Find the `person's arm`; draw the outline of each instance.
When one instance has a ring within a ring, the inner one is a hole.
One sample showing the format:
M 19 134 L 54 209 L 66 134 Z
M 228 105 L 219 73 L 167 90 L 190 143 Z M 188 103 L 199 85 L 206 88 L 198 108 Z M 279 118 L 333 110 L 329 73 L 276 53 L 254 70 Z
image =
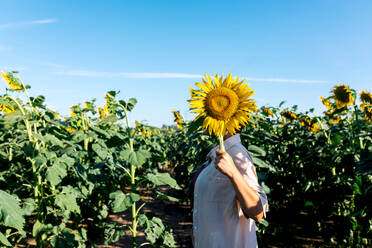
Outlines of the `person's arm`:
M 217 156 L 215 162 L 216 169 L 227 176 L 231 181 L 236 193 L 236 196 L 239 202 L 243 212 L 245 216 L 253 219 L 259 223 L 263 218 L 264 214 L 261 201 L 257 191 L 250 187 L 246 180 L 244 178 L 235 165 L 233 160 L 229 154 L 221 150 L 217 150 L 216 153 Z

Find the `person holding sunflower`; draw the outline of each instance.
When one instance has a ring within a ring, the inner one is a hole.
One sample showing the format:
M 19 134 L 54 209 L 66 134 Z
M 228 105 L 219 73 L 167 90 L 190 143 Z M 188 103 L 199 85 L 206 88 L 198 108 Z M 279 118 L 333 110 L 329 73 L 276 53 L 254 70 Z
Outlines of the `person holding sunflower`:
M 199 114 L 195 120 L 203 118 L 203 129 L 218 136 L 220 145 L 211 149 L 207 156 L 207 160 L 199 172 L 195 175 L 193 221 L 193 246 L 204 248 L 247 248 L 258 247 L 257 242 L 255 222 L 260 222 L 266 215 L 268 208 L 268 200 L 263 188 L 259 185 L 255 167 L 248 151 L 241 143 L 239 131 L 249 120 L 250 112 L 257 110 L 254 100 L 249 97 L 255 93 L 237 78 L 233 80 L 230 73 L 226 78 L 214 76 L 214 83 L 208 75 L 203 80 L 204 84 L 196 83 L 200 90 L 191 89 L 190 109 Z

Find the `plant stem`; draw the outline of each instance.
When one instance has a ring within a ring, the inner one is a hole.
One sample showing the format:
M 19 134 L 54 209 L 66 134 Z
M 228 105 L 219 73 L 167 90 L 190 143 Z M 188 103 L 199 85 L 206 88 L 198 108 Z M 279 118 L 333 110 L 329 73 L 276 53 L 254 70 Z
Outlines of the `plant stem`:
M 224 143 L 223 142 L 223 137 L 221 133 L 218 137 L 219 139 L 219 144 L 220 150 L 225 151 Z
M 131 207 L 132 221 L 132 225 L 131 229 L 132 233 L 132 247 L 137 247 L 136 237 L 137 235 L 137 215 L 138 213 L 136 208 L 136 204 L 137 203 L 133 202 Z M 126 128 L 128 133 L 130 150 L 132 152 L 134 152 L 133 141 L 133 137 L 130 132 L 129 121 L 127 110 L 123 105 L 120 105 L 123 109 L 125 113 L 125 116 L 127 128 Z M 131 182 L 131 193 L 135 193 L 136 191 L 136 187 L 135 172 L 136 168 L 135 166 L 131 164 L 130 170 Z

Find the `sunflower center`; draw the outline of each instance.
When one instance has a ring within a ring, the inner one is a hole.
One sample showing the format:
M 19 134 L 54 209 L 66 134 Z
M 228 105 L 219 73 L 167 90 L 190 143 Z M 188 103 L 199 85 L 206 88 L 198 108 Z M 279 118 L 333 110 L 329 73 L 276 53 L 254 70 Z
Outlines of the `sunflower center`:
M 336 88 L 335 95 L 338 101 L 345 103 L 349 102 L 350 94 L 347 90 L 348 89 L 346 89 L 342 87 L 341 89 L 341 87 L 337 89 Z
M 237 110 L 239 103 L 239 99 L 237 95 L 233 90 L 223 87 L 217 88 L 211 91 L 208 95 L 206 99 L 206 109 L 209 115 L 216 119 L 221 120 L 227 120 L 234 115 Z

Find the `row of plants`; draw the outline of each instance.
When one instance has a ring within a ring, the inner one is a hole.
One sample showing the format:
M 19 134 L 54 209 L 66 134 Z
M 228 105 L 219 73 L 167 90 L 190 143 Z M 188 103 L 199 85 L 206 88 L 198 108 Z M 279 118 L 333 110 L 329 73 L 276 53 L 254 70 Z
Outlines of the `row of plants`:
M 249 124 L 241 132 L 242 143 L 247 147 L 251 154 L 258 173 L 259 180 L 268 196 L 270 209 L 267 219 L 258 224 L 258 237 L 260 245 L 266 247 L 280 240 L 284 246 L 293 245 L 295 232 L 293 226 L 304 231 L 306 237 L 318 237 L 322 241 L 313 242 L 314 246 L 324 245 L 346 247 L 366 247 L 372 244 L 372 220 L 371 216 L 372 196 L 372 95 L 364 90 L 359 93 L 345 85 L 338 85 L 333 88 L 329 97 L 320 97 L 326 109 L 322 115 L 314 115 L 314 109 L 304 112 L 297 112 L 297 105 L 287 108 L 283 108 L 285 101 L 281 102 L 278 107 L 261 107 L 252 117 Z M 194 172 L 198 170 L 208 151 L 217 141 L 205 136 L 199 127 L 199 140 L 195 134 L 195 126 L 200 127 L 200 123 L 186 123 L 177 111 L 175 121 L 180 130 L 170 138 L 169 143 L 171 147 L 169 157 L 175 172 L 175 178 L 186 187 L 183 193 L 185 198 L 192 202 L 192 188 L 189 182 Z M 299 213 L 307 217 L 304 219 L 299 218 Z
M 168 200 L 177 201 L 177 199 L 166 195 L 157 190 L 157 186 L 166 185 L 175 189 L 181 189 L 176 181 L 166 172 L 162 172 L 158 166 L 165 158 L 161 147 L 155 142 L 150 142 L 137 130 L 130 127 L 129 114 L 135 106 L 136 100 L 132 98 L 127 101 L 116 99 L 119 92 L 111 91 L 106 94 L 104 108 L 95 106 L 95 99 L 85 102 L 83 107 L 79 105 L 72 106 L 70 116 L 61 120 L 58 113 L 46 107 L 44 96 L 30 97 L 27 90 L 31 87 L 24 84 L 15 72 L 1 74 L 8 86 L 7 92 L 0 97 L 0 102 L 3 112 L 0 116 L 0 244 L 11 247 L 30 238 L 34 239 L 38 247 L 84 247 L 104 242 L 108 244 L 116 241 L 125 234 L 125 230 L 130 230 L 133 247 L 146 244 L 138 244 L 137 235 L 140 230 L 145 233 L 148 243 L 154 247 L 176 247 L 172 232 L 163 224 L 160 218 L 152 213 L 144 214 L 142 210 L 144 203 L 139 205 L 141 196 L 138 189 L 143 186 L 154 192 L 155 196 Z M 131 216 L 131 222 L 127 227 L 108 220 L 109 213 L 125 212 Z M 19 93 L 23 93 L 26 100 L 22 100 Z
M 10 246 L 33 237 L 39 247 L 83 247 L 103 242 L 107 244 L 117 241 L 129 230 L 133 247 L 144 245 L 138 243 L 137 235 L 140 230 L 145 233 L 148 244 L 154 247 L 176 247 L 172 231 L 163 224 L 160 217 L 150 213 L 144 214 L 139 188 L 144 187 L 152 191 L 155 197 L 175 202 L 187 201 L 192 211 L 193 189 L 193 176 L 203 163 L 209 150 L 218 143 L 218 138 L 204 133 L 202 119 L 187 123 L 178 111 L 173 111 L 175 125 L 171 127 L 156 128 L 136 121 L 130 123 L 129 114 L 135 106 L 136 100 L 132 98 L 127 101 L 117 99 L 119 92 L 111 91 L 106 94 L 104 107 L 96 106 L 95 99 L 71 107 L 71 115 L 61 120 L 58 113 L 46 108 L 44 96 L 28 97 L 27 89 L 31 86 L 25 85 L 15 73 L 2 74 L 8 86 L 6 94 L 0 96 L 0 195 L 0 243 Z M 285 247 L 293 243 L 293 225 L 322 238 L 322 245 L 349 247 L 361 247 L 371 245 L 372 133 L 372 95 L 365 91 L 358 93 L 344 85 L 334 86 L 329 97 L 321 99 L 326 109 L 322 115 L 315 115 L 313 108 L 303 113 L 298 111 L 296 106 L 284 108 L 284 101 L 277 107 L 266 106 L 255 110 L 248 125 L 241 132 L 242 141 L 251 154 L 258 173 L 259 180 L 269 198 L 269 210 L 267 219 L 257 224 L 259 245 L 265 247 L 280 239 Z M 126 227 L 109 220 L 109 214 L 123 212 L 131 216 L 131 223 Z M 172 196 L 160 192 L 157 187 L 165 184 L 171 188 Z M 306 214 L 306 221 L 296 222 L 299 213 Z M 25 101 L 17 94 L 23 92 Z

